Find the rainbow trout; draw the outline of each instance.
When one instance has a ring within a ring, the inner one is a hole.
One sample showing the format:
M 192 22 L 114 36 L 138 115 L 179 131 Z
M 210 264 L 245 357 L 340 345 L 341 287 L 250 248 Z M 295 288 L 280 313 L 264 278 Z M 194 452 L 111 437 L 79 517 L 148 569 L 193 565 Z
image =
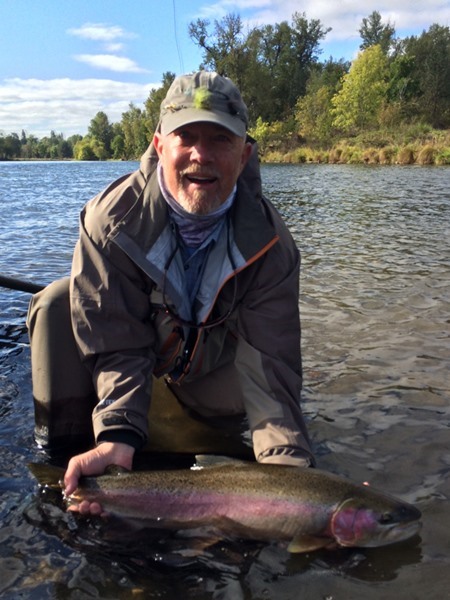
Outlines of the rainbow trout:
M 339 476 L 318 470 L 274 465 L 232 463 L 189 469 L 119 472 L 93 477 L 83 477 L 77 490 L 66 500 L 70 505 L 85 500 L 99 502 L 108 514 L 139 522 L 141 526 L 177 530 L 204 528 L 221 534 L 262 541 L 289 541 L 288 551 L 305 552 L 328 546 L 377 547 L 404 540 L 419 532 L 421 512 L 412 505 L 363 485 L 357 485 Z M 63 470 L 43 464 L 33 464 L 29 467 L 42 486 L 55 486 L 62 478 Z

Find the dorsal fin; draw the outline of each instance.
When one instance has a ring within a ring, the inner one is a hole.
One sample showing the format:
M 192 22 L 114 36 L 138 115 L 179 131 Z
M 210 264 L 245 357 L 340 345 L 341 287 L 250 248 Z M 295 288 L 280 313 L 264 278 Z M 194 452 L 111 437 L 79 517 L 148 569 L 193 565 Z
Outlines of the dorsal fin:
M 194 468 L 198 468 L 215 467 L 228 465 L 229 466 L 246 466 L 254 464 L 254 461 L 243 460 L 237 459 L 230 457 L 221 455 L 203 454 L 198 454 L 194 456 L 196 461 Z

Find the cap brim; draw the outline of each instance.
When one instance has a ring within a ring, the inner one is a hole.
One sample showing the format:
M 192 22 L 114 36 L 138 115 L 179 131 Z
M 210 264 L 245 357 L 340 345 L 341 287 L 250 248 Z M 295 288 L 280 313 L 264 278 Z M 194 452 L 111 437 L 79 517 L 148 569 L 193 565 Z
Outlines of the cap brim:
M 204 122 L 213 123 L 224 127 L 239 137 L 246 137 L 246 125 L 239 117 L 223 112 L 216 112 L 208 110 L 204 110 L 195 108 L 184 108 L 180 110 L 165 114 L 161 121 L 161 131 L 163 135 L 167 135 L 171 133 L 175 130 L 183 126 L 200 122 Z

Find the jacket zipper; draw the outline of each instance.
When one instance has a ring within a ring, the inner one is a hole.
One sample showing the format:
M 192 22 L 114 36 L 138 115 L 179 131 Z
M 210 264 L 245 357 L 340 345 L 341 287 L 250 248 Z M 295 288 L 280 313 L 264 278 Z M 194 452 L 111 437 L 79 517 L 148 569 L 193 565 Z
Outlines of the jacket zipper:
M 189 373 L 191 365 L 195 358 L 197 349 L 202 331 L 202 329 L 197 329 L 191 328 L 189 332 L 183 350 L 182 355 L 177 359 L 177 363 L 172 371 L 168 374 L 171 382 L 179 384 Z M 280 239 L 277 234 L 272 240 L 242 266 L 232 271 L 228 277 L 226 277 L 218 289 L 213 301 L 211 304 L 211 309 L 204 320 L 205 324 L 206 323 L 225 284 L 239 273 L 252 264 L 262 256 Z M 172 379 L 172 374 L 180 368 L 182 369 L 176 379 Z

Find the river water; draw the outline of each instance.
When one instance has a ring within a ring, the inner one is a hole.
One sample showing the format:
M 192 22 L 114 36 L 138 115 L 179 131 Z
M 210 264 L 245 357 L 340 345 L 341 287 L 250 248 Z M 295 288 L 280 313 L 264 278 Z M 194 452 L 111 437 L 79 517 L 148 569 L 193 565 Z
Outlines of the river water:
M 424 516 L 421 536 L 387 548 L 322 551 L 305 556 L 289 555 L 281 545 L 235 541 L 205 551 L 163 548 L 156 539 L 122 553 L 98 535 L 97 523 L 68 517 L 50 493 L 39 491 L 26 465 L 44 458 L 32 439 L 33 417 L 28 343 L 25 320 L 29 294 L 0 288 L 0 598 L 104 598 L 287 599 L 336 600 L 384 598 L 441 600 L 450 596 L 449 511 L 450 291 L 450 169 L 443 167 L 312 165 L 264 165 L 263 172 L 264 188 L 283 214 L 302 251 L 301 301 L 305 382 L 304 407 L 319 467 L 383 489 L 419 506 Z M 0 274 L 44 284 L 69 273 L 71 254 L 77 236 L 78 214 L 84 202 L 115 178 L 136 168 L 137 163 L 0 163 Z

